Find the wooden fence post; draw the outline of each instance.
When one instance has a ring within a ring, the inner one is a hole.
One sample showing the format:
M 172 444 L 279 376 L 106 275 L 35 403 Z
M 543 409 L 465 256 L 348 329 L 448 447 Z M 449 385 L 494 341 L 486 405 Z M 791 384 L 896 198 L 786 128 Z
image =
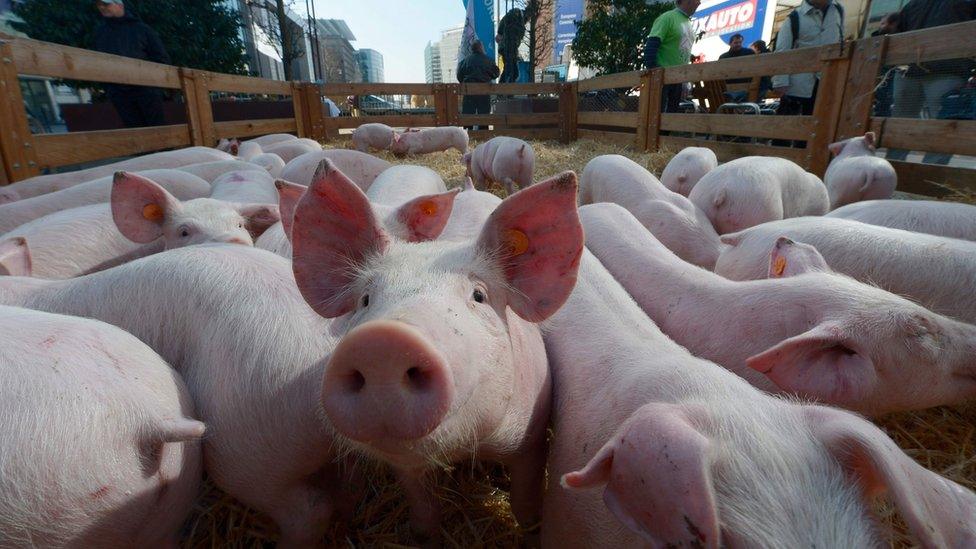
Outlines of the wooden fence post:
M 33 136 L 30 130 L 11 45 L 6 42 L 0 42 L 0 116 L 0 154 L 2 152 L 4 177 L 7 181 L 12 182 L 39 175 L 40 171 Z
M 663 90 L 664 74 L 666 69 L 662 68 L 656 68 L 651 70 L 647 92 L 647 107 L 648 109 L 646 127 L 646 146 L 645 150 L 654 151 L 658 150 L 659 144 L 661 117 L 661 102 Z
M 565 83 L 561 86 L 559 94 L 560 130 L 560 140 L 564 143 L 569 143 L 577 139 L 578 82 L 571 83 Z
M 293 110 L 294 116 L 296 123 L 296 135 L 301 138 L 309 137 L 309 122 L 305 98 L 303 92 L 302 83 L 293 81 L 291 83 Z
M 214 124 L 212 106 L 210 100 L 210 92 L 207 72 L 180 68 L 179 73 L 182 90 L 186 104 L 187 120 L 191 145 L 197 146 L 214 146 L 217 142 Z
M 435 84 L 433 87 L 432 94 L 434 102 L 435 118 L 435 126 L 442 126 L 447 125 L 447 121 L 448 117 L 447 112 L 447 99 L 444 93 L 444 85 L 440 84 Z
M 643 151 L 648 150 L 648 130 L 650 111 L 650 91 L 652 84 L 651 70 L 646 70 L 641 73 L 640 80 L 638 113 L 635 148 L 639 151 Z
M 319 86 L 315 84 L 308 83 L 303 86 L 303 95 L 305 102 L 305 110 L 307 114 L 309 135 L 313 139 L 320 142 L 326 141 L 328 137 L 326 133 L 324 124 L 325 116 L 324 108 Z
M 842 101 L 842 114 L 833 140 L 836 141 L 862 135 L 868 130 L 871 116 L 875 89 L 878 83 L 878 76 L 883 64 L 888 40 L 885 35 L 858 40 L 855 45 Z
M 829 162 L 828 145 L 833 142 L 836 132 L 851 60 L 851 43 L 845 43 L 840 50 L 834 45 L 822 47 L 820 54 L 821 65 L 826 65 L 822 70 L 813 112 L 814 128 L 807 143 L 807 164 L 804 168 L 822 178 Z
M 447 84 L 442 91 L 445 105 L 445 125 L 452 126 L 458 126 L 460 122 L 459 98 L 460 92 L 460 84 Z

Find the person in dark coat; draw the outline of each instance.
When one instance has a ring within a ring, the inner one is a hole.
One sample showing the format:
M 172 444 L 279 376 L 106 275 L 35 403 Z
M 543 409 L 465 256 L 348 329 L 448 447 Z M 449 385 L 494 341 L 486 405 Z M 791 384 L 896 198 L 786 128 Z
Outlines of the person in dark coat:
M 495 62 L 486 55 L 483 44 L 477 40 L 472 43 L 470 54 L 464 58 L 458 66 L 457 79 L 459 83 L 487 83 L 499 76 L 500 71 Z M 462 114 L 490 114 L 490 95 L 464 95 L 462 101 Z
M 95 31 L 94 50 L 116 55 L 166 64 L 171 62 L 169 57 L 157 33 L 133 14 L 126 12 L 123 0 L 98 0 L 97 7 L 102 16 L 102 22 Z M 142 127 L 164 125 L 164 119 L 161 90 L 151 87 L 104 83 L 109 99 L 117 111 L 126 127 Z

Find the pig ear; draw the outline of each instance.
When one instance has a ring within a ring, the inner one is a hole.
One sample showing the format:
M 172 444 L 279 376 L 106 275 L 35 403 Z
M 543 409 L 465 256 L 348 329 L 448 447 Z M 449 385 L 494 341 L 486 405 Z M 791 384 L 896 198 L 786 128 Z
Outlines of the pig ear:
M 746 360 L 747 366 L 764 374 L 782 389 L 828 402 L 844 405 L 855 404 L 858 400 L 871 394 L 878 382 L 876 371 L 872 359 L 861 352 L 845 333 L 840 323 L 828 321 L 820 324 L 808 331 L 785 340 L 769 349 Z
M 725 202 L 727 198 L 727 191 L 723 188 L 719 188 L 713 198 L 712 203 L 713 207 L 718 208 L 722 206 Z
M 475 190 L 475 185 L 474 187 L 473 181 L 471 177 L 467 177 L 465 178 L 464 187 L 463 191 L 470 191 Z
M 770 254 L 768 278 L 783 278 L 811 272 L 818 272 L 830 271 L 824 259 L 817 249 L 811 245 L 794 241 L 782 235 L 776 241 Z
M 396 143 L 400 141 L 401 135 L 401 134 L 394 132 L 393 137 L 393 142 Z M 409 129 L 406 131 L 410 131 Z
M 824 407 L 810 407 L 808 411 L 810 424 L 815 434 L 863 490 L 864 498 L 869 502 L 882 493 L 888 496 L 923 547 L 972 547 L 976 539 L 976 494 L 969 490 L 921 466 L 908 456 L 886 435 L 871 423 L 849 413 Z
M 245 220 L 245 226 L 252 238 L 256 238 L 263 234 L 268 228 L 281 220 L 278 204 L 243 204 L 238 207 L 238 211 Z
M 444 193 L 422 196 L 405 203 L 396 210 L 396 219 L 406 230 L 405 240 L 409 242 L 420 242 L 434 240 L 441 234 L 452 212 L 454 201 L 459 189 L 453 189 Z
M 870 149 L 874 150 L 876 146 L 876 135 L 873 131 L 865 132 L 864 138 L 865 142 Z
M 582 470 L 564 475 L 561 482 L 565 488 L 578 489 L 605 485 L 604 500 L 607 506 L 620 521 L 655 547 L 718 547 L 720 539 L 719 521 L 710 472 L 709 441 L 690 424 L 684 412 L 674 404 L 647 404 L 634 413 Z
M 356 297 L 351 294 L 350 284 L 354 281 L 355 269 L 370 257 L 384 253 L 391 239 L 380 224 L 366 196 L 358 186 L 335 167 L 331 160 L 325 159 L 320 163 L 306 192 L 295 209 L 292 231 L 293 257 L 293 270 L 297 284 L 304 298 L 314 310 L 324 317 L 331 318 L 343 315 L 355 307 Z
M 835 156 L 840 154 L 846 144 L 846 140 L 843 141 L 832 143 L 828 145 L 828 150 Z
M 741 241 L 744 235 L 743 230 L 738 232 L 730 233 L 720 235 L 720 240 L 723 244 L 731 246 L 737 246 Z
M 22 237 L 13 237 L 0 241 L 0 275 L 17 276 L 27 277 L 31 276 L 32 262 L 30 251 L 26 239 Z
M 296 208 L 303 195 L 304 195 L 308 187 L 278 179 L 274 183 L 279 195 L 279 209 L 284 232 L 290 239 L 294 214 Z
M 153 181 L 135 174 L 120 171 L 115 173 L 111 194 L 111 208 L 114 221 L 120 232 L 130 240 L 137 243 L 148 243 L 162 236 L 165 220 L 181 209 L 180 201 Z
M 503 270 L 506 281 L 510 287 L 508 304 L 516 314 L 531 322 L 540 322 L 555 313 L 566 300 L 574 287 L 583 246 L 583 232 L 576 206 L 577 181 L 575 173 L 568 171 L 508 196 L 490 215 L 479 236 L 478 247 Z

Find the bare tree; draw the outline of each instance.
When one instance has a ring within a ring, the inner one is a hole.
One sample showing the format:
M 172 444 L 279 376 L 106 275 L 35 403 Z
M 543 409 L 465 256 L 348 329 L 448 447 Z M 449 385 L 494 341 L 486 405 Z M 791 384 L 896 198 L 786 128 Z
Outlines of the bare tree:
M 528 26 L 526 37 L 529 53 L 529 76 L 534 80 L 537 66 L 545 66 L 551 63 L 551 58 L 554 45 L 555 33 L 554 24 L 555 0 L 522 0 L 522 5 Z
M 293 61 L 300 58 L 304 55 L 304 30 L 301 24 L 291 21 L 288 17 L 286 12 L 293 6 L 295 0 L 245 0 L 255 23 L 268 37 L 272 46 L 281 58 L 286 80 L 293 80 Z

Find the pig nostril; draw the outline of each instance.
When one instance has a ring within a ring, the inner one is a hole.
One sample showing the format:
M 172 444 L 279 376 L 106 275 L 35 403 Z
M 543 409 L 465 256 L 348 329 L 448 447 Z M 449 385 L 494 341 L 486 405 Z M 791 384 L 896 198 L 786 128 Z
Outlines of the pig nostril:
M 359 393 L 365 385 L 366 381 L 362 373 L 357 370 L 353 370 L 349 376 L 346 382 L 348 390 L 353 393 Z
M 406 375 L 408 387 L 418 391 L 422 391 L 426 389 L 430 381 L 430 375 L 424 370 L 419 367 L 415 366 L 407 370 Z

